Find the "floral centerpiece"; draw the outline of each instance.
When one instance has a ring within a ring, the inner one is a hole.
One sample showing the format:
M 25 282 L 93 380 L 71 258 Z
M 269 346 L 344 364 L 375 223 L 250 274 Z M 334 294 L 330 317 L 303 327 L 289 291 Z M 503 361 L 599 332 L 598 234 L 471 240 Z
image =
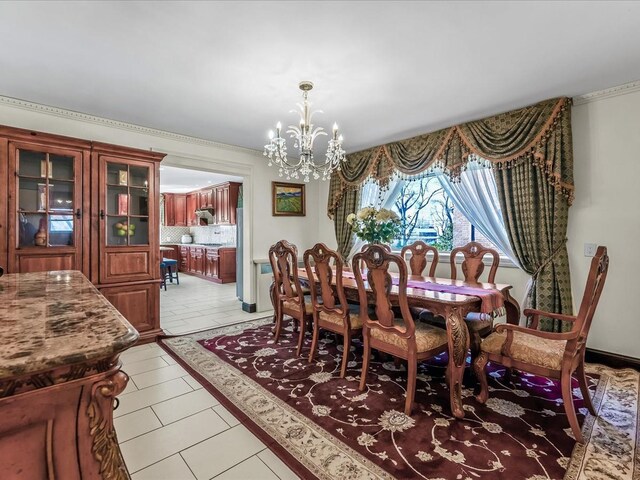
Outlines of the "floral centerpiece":
M 398 215 L 393 211 L 386 209 L 376 209 L 372 207 L 364 207 L 356 213 L 349 214 L 346 220 L 357 237 L 369 243 L 389 243 L 395 239 L 400 233 L 400 220 Z

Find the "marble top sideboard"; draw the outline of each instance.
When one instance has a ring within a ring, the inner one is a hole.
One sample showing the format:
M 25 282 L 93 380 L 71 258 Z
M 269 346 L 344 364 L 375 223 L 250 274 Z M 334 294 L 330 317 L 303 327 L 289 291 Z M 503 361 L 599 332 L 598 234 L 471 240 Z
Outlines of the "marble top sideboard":
M 79 271 L 52 271 L 46 272 L 4 275 L 0 280 L 0 368 L 0 380 L 110 357 L 130 347 L 137 341 L 139 334 L 129 323 Z

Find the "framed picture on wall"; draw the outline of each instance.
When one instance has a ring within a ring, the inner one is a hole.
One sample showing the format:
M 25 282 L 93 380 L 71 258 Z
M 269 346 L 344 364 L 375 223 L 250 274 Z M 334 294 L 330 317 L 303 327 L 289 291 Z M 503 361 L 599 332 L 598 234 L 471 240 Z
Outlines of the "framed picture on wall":
M 306 212 L 305 185 L 292 183 L 278 182 L 272 182 L 272 216 L 305 216 Z

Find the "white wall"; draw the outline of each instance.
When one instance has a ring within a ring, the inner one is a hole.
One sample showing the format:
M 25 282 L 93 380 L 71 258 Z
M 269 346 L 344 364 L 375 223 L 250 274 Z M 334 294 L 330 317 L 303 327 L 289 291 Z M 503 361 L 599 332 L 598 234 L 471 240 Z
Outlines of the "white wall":
M 640 269 L 640 255 L 635 250 L 640 234 L 640 90 L 621 95 L 598 99 L 574 106 L 572 118 L 575 162 L 574 171 L 576 190 L 575 202 L 570 210 L 568 239 L 574 297 L 577 301 L 581 298 L 591 259 L 583 256 L 583 243 L 594 243 L 607 246 L 610 259 L 610 267 L 606 283 L 589 337 L 589 346 L 596 349 L 640 358 L 640 318 L 636 295 L 640 295 L 640 289 L 636 283 Z
M 267 167 L 266 160 L 259 152 L 125 124 L 113 121 L 16 100 L 0 96 L 0 124 L 15 127 L 144 149 L 151 149 L 168 154 L 163 164 L 242 176 L 244 180 L 245 225 L 251 225 L 246 231 L 244 246 L 245 255 L 244 266 L 244 291 L 249 293 L 244 302 L 253 303 L 256 298 L 256 280 L 253 258 L 266 258 L 269 246 L 283 237 L 298 245 L 301 251 L 313 245 L 317 237 L 319 221 L 317 205 L 319 194 L 317 181 L 307 185 L 307 215 L 303 217 L 271 217 L 271 180 L 279 180 L 276 169 Z

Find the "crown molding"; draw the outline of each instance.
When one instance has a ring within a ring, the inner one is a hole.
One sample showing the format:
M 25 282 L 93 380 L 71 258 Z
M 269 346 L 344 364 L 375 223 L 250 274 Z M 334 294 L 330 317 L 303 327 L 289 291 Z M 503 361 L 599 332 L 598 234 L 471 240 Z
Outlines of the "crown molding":
M 208 147 L 251 154 L 251 155 L 262 154 L 259 151 L 244 147 L 226 144 L 191 136 L 166 131 L 115 120 L 105 118 L 83 113 L 9 97 L 0 95 L 0 105 L 6 105 L 12 107 L 87 123 L 95 124 L 161 138 Z
M 574 97 L 573 100 L 574 105 L 579 105 L 588 103 L 599 100 L 640 91 L 640 80 L 631 82 L 621 85 L 597 91 Z

